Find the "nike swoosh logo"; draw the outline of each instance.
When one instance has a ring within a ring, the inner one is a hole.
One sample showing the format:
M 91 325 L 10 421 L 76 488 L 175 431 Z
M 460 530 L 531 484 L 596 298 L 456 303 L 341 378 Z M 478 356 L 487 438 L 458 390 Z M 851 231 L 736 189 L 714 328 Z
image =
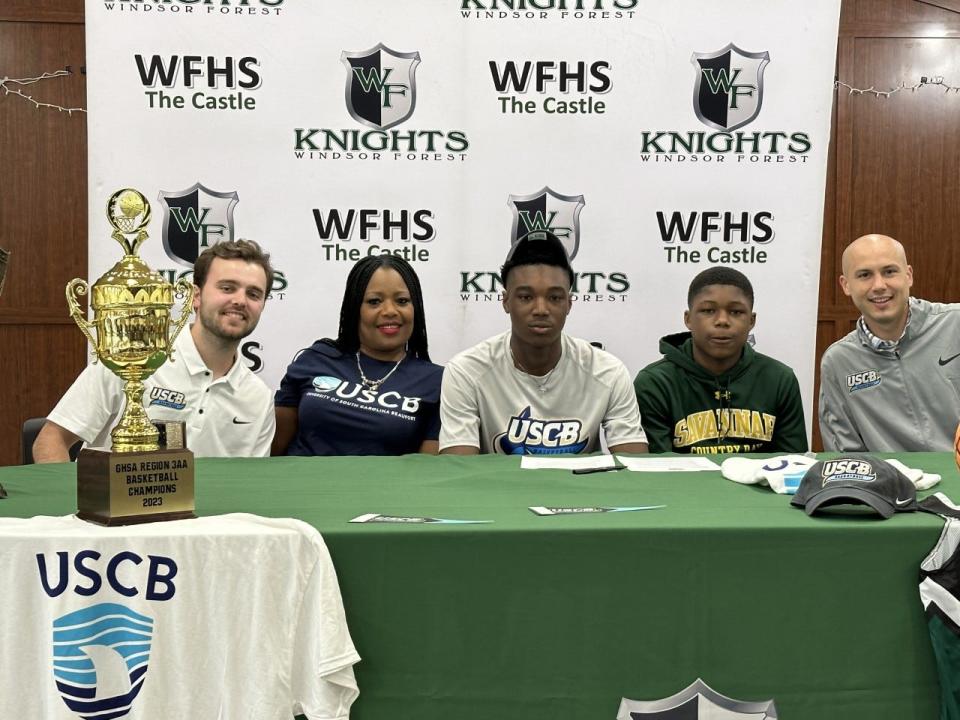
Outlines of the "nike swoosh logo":
M 903 506 L 912 502 L 912 498 L 909 498 L 902 500 L 898 498 L 894 501 L 898 507 Z
M 960 357 L 960 353 L 958 353 L 945 360 L 941 357 L 938 361 L 940 366 L 944 366 L 946 365 L 958 357 Z
M 233 424 L 251 424 L 252 421 L 242 421 L 235 417 L 233 420 Z

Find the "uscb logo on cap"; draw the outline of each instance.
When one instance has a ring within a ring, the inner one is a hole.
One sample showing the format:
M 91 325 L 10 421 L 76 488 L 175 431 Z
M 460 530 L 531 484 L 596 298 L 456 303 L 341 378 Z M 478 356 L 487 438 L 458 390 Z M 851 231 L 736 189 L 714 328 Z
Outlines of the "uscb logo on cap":
M 870 482 L 875 481 L 877 476 L 871 464 L 865 461 L 852 459 L 842 459 L 838 460 L 824 461 L 821 472 L 823 486 L 830 482 L 843 481 Z
M 874 369 L 849 374 L 847 377 L 847 385 L 850 393 L 875 386 L 881 383 L 882 378 L 879 372 Z

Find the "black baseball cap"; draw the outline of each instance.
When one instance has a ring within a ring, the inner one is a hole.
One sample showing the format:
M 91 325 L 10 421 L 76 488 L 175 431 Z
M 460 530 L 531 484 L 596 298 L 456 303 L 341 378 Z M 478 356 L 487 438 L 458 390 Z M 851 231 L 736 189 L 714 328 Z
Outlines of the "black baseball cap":
M 522 264 L 527 259 L 527 255 L 536 255 L 547 254 L 553 257 L 558 265 L 564 267 L 569 267 L 570 261 L 565 247 L 559 237 L 549 230 L 540 229 L 531 231 L 517 239 L 512 245 L 506 257 L 505 262 L 517 261 L 517 264 Z
M 883 460 L 867 454 L 852 454 L 828 460 L 819 461 L 808 470 L 801 481 L 798 490 L 791 500 L 791 504 L 804 509 L 809 516 L 822 507 L 838 505 L 866 505 L 873 509 L 885 519 L 890 517 L 896 512 L 908 512 L 917 510 L 916 488 L 910 480 L 894 467 Z
M 543 264 L 561 268 L 566 272 L 572 286 L 575 280 L 574 274 L 567 251 L 559 237 L 547 230 L 534 230 L 519 238 L 512 246 L 500 271 L 502 281 L 505 286 L 510 271 L 516 267 L 535 264 Z

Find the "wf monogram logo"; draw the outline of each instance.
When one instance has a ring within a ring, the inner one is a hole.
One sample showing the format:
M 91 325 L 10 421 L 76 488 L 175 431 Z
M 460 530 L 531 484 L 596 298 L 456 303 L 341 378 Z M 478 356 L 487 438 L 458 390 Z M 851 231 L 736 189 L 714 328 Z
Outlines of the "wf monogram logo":
M 415 72 L 420 60 L 419 52 L 399 53 L 380 43 L 367 51 L 355 52 L 342 51 L 341 60 L 347 68 L 346 88 L 345 93 L 348 112 L 358 122 L 378 130 L 385 130 L 401 123 L 411 116 L 415 108 L 416 98 Z
M 701 71 L 704 79 L 708 82 L 708 91 L 714 95 L 727 94 L 730 99 L 730 109 L 738 109 L 737 101 L 740 95 L 751 97 L 757 89 L 756 85 L 744 83 L 738 84 L 737 81 L 743 68 L 734 68 L 731 73 L 726 67 L 718 70 L 704 66 Z
M 191 268 L 202 250 L 211 245 L 224 240 L 234 240 L 234 209 L 239 200 L 237 191 L 219 192 L 209 189 L 198 182 L 191 187 L 180 191 L 161 191 L 160 198 L 163 209 L 163 244 L 166 254 L 177 263 Z
M 569 196 L 558 194 L 547 186 L 537 192 L 529 195 L 510 195 L 508 201 L 514 216 L 510 244 L 514 245 L 532 232 L 546 230 L 557 236 L 561 241 L 571 261 L 578 252 L 580 231 L 579 216 L 585 204 L 583 195 Z
M 409 86 L 402 83 L 391 83 L 387 82 L 394 68 L 387 68 L 381 72 L 378 68 L 351 67 L 356 79 L 364 93 L 380 93 L 382 99 L 380 104 L 384 108 L 392 108 L 391 98 L 394 93 L 405 96 Z
M 744 126 L 756 118 L 760 110 L 763 96 L 763 72 L 769 61 L 769 52 L 749 53 L 731 43 L 714 53 L 694 53 L 691 60 L 697 70 L 693 98 L 694 110 L 697 117 L 706 125 L 719 131 L 732 131 Z

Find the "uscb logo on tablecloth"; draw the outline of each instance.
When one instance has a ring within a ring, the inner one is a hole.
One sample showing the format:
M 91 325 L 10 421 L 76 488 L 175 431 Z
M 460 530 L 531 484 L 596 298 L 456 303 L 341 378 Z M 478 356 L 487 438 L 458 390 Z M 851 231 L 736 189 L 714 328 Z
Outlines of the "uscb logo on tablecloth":
M 469 142 L 464 130 L 394 128 L 412 117 L 416 108 L 417 93 L 415 72 L 420 62 L 420 51 L 399 51 L 391 49 L 381 42 L 368 49 L 360 51 L 342 50 L 341 61 L 346 69 L 345 106 L 350 117 L 370 129 L 363 131 L 353 128 L 294 128 L 294 158 L 298 160 L 347 160 L 378 161 L 382 160 L 439 162 L 466 161 Z
M 53 667 L 58 691 L 68 708 L 86 720 L 107 720 L 128 714 L 143 685 L 148 669 L 154 622 L 152 618 L 115 603 L 102 603 L 91 607 L 69 613 L 55 620 L 53 624 Z
M 52 621 L 51 660 L 53 679 L 58 693 L 68 708 L 84 720 L 111 720 L 129 715 L 147 679 L 154 637 L 157 631 L 173 632 L 173 628 L 159 629 L 149 610 L 152 605 L 172 600 L 177 592 L 174 580 L 179 570 L 173 558 L 156 555 L 142 556 L 127 549 L 107 557 L 95 550 L 85 549 L 76 552 L 58 551 L 53 559 L 43 552 L 36 555 L 39 582 L 47 597 L 69 608 Z M 138 571 L 142 574 L 140 586 L 136 581 Z

